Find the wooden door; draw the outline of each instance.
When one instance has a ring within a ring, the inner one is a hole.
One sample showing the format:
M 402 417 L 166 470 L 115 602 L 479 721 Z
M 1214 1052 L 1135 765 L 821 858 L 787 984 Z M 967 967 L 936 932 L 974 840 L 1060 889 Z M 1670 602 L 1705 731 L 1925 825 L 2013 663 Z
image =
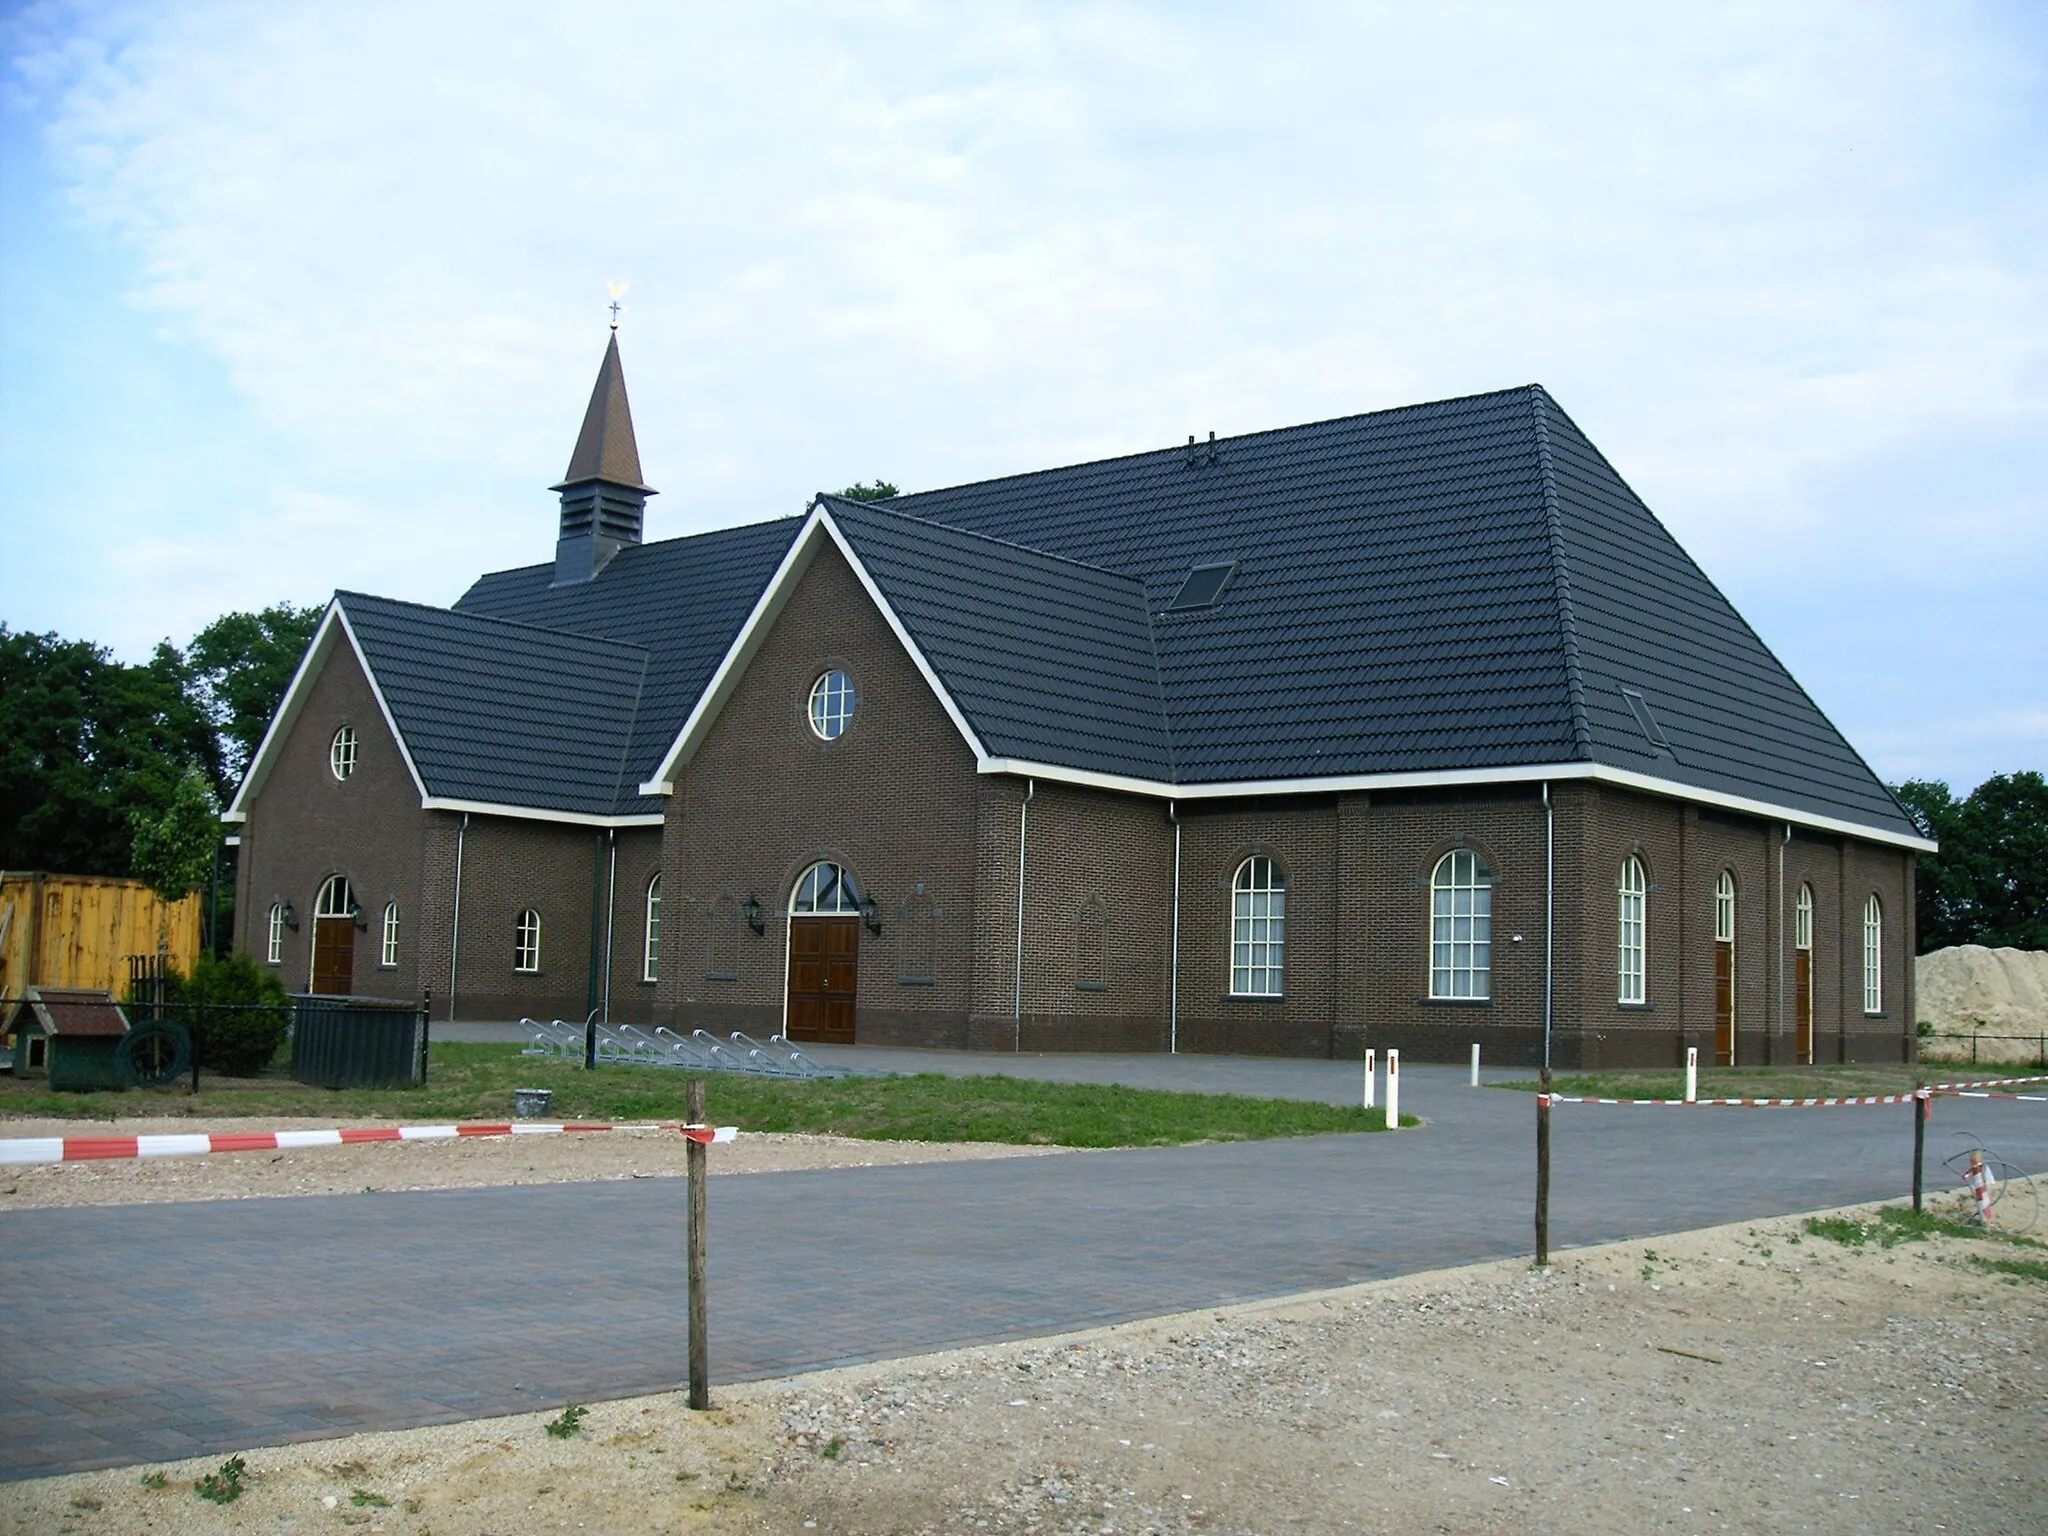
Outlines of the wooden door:
M 851 916 L 792 918 L 790 925 L 788 985 L 788 1036 L 790 1040 L 851 1045 L 855 1040 L 855 1004 L 860 918 Z
M 1734 944 L 1723 941 L 1715 944 L 1714 1000 L 1715 1012 L 1715 1059 L 1717 1065 L 1730 1066 L 1735 1064 L 1734 953 Z
M 313 939 L 312 992 L 319 995 L 343 996 L 352 993 L 353 973 L 353 949 L 355 928 L 353 920 L 345 916 L 315 917 Z
M 1795 973 L 1795 1004 L 1797 1035 L 1798 1061 L 1802 1064 L 1813 1064 L 1814 1058 L 1812 976 L 1812 952 L 1807 949 L 1796 950 Z

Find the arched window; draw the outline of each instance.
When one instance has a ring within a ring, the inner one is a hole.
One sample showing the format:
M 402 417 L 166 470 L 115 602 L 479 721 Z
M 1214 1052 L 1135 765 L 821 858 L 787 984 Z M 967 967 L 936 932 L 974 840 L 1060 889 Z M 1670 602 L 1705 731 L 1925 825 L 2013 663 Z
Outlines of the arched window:
M 1490 996 L 1491 904 L 1491 871 L 1485 860 L 1469 850 L 1459 849 L 1442 856 L 1431 878 L 1431 998 L 1489 1000 Z
M 1283 991 L 1286 889 L 1285 876 L 1268 856 L 1247 858 L 1238 868 L 1233 881 L 1231 993 L 1240 996 L 1281 996 Z
M 1882 942 L 1882 908 L 1878 897 L 1873 894 L 1867 899 L 1863 913 L 1862 944 L 1863 966 L 1863 1011 L 1869 1015 L 1879 1014 L 1883 1011 Z
M 348 881 L 343 877 L 337 875 L 330 877 L 322 886 L 316 905 L 315 917 L 320 918 L 345 917 L 352 919 L 357 916 L 359 911 Z
M 1618 884 L 1618 1002 L 1625 1004 L 1640 1004 L 1646 1001 L 1646 918 L 1647 884 L 1643 866 L 1638 858 L 1632 856 L 1623 863 Z
M 808 701 L 808 713 L 811 729 L 822 741 L 836 740 L 847 729 L 856 708 L 856 695 L 848 673 L 835 667 L 819 676 L 813 684 Z
M 333 738 L 330 750 L 330 767 L 336 779 L 345 781 L 355 770 L 357 755 L 357 738 L 352 726 L 342 725 Z
M 539 972 L 541 956 L 541 918 L 537 910 L 529 908 L 520 913 L 515 926 L 515 971 L 529 973 Z
M 657 977 L 661 915 L 662 877 L 658 873 L 652 877 L 647 887 L 645 902 L 645 933 L 643 957 L 643 981 L 653 982 Z
M 796 915 L 818 915 L 859 914 L 860 897 L 849 875 L 837 863 L 819 862 L 809 867 L 797 881 L 791 900 L 791 912 Z
M 268 964 L 281 965 L 283 943 L 286 924 L 284 903 L 275 903 L 269 908 L 268 938 L 266 959 Z
M 1814 894 L 1810 883 L 1802 883 L 1795 902 L 1795 950 L 1810 951 L 1813 947 Z
M 1714 938 L 1717 943 L 1731 944 L 1735 941 L 1736 887 L 1732 873 L 1724 870 L 1717 879 L 1714 900 Z
M 399 908 L 395 900 L 387 903 L 383 913 L 382 938 L 380 962 L 383 967 L 392 968 L 398 964 Z

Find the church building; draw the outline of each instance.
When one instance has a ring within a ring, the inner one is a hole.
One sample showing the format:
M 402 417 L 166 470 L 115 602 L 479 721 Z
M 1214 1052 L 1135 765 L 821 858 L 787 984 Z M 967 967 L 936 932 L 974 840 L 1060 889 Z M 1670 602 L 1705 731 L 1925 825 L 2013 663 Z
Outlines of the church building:
M 644 483 L 614 334 L 563 482 L 553 558 L 484 575 L 450 609 L 337 592 L 235 799 L 242 942 L 294 992 L 420 998 L 442 1019 L 600 1018 L 816 1041 L 1034 1051 L 1195 1051 L 1345 1057 L 1396 1046 L 1413 1059 L 1537 1060 L 1548 1032 L 1558 1066 L 1725 1064 L 1911 1060 L 1914 853 L 1932 848 L 1854 749 L 1545 389 L 1534 385 L 866 502 L 820 493 L 804 515 L 648 543 Z

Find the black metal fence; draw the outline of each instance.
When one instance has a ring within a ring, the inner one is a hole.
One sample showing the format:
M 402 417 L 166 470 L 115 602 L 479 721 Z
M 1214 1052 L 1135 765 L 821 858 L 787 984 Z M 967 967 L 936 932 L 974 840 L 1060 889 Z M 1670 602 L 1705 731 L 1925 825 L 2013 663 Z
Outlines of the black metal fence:
M 290 1074 L 301 1083 L 328 1088 L 385 1086 L 426 1082 L 429 1050 L 428 1010 L 419 1004 L 362 998 L 295 996 Z

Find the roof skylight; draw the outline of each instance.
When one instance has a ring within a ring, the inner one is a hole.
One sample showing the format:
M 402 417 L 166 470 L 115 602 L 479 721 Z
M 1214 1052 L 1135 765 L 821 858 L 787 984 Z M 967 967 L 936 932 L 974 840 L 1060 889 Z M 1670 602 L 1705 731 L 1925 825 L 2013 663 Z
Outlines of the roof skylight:
M 1205 608 L 1215 604 L 1236 569 L 1237 562 L 1230 562 L 1194 566 L 1167 608 L 1168 612 Z

